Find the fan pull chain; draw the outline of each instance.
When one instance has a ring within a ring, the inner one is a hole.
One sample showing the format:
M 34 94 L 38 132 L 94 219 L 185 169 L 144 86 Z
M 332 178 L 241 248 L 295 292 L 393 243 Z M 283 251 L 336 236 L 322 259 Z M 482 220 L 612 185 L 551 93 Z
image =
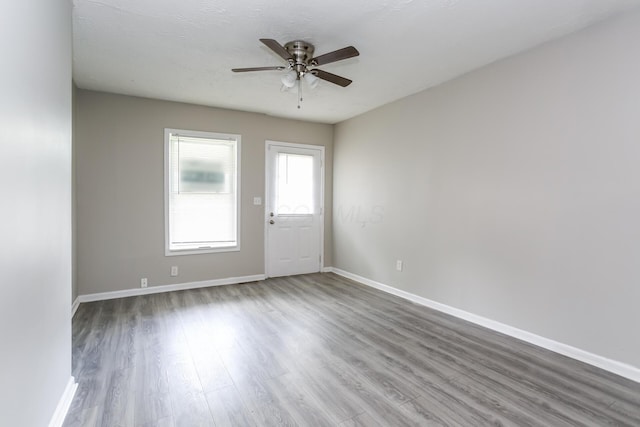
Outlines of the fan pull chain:
M 302 81 L 299 77 L 298 79 L 298 104 L 297 108 L 300 109 L 301 107 L 301 102 L 303 101 L 302 94 Z

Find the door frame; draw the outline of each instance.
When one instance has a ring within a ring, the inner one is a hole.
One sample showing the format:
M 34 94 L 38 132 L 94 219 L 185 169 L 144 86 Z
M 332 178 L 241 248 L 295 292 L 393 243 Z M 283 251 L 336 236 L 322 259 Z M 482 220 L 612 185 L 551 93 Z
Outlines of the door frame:
M 325 238 L 324 234 L 325 212 L 325 146 L 308 144 L 294 143 L 271 140 L 265 140 L 265 170 L 264 174 L 265 180 L 265 200 L 263 214 L 264 240 L 264 269 L 266 278 L 270 277 L 268 253 L 269 233 L 268 220 L 269 222 L 269 209 L 271 201 L 270 186 L 271 180 L 269 162 L 269 146 L 278 146 L 299 149 L 318 150 L 320 153 L 320 180 L 319 184 L 320 200 L 319 226 L 320 240 L 319 238 L 320 249 L 319 272 L 323 272 L 324 268 L 324 244 Z

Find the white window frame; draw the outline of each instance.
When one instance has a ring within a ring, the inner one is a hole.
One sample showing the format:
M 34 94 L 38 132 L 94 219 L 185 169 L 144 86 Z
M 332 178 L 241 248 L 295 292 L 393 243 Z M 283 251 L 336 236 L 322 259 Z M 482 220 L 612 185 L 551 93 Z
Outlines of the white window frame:
M 195 255 L 200 254 L 240 251 L 241 231 L 241 135 L 179 129 L 165 128 L 164 131 L 164 197 L 165 229 L 165 256 Z M 171 163 L 171 134 L 177 134 L 189 137 L 195 137 L 217 139 L 236 140 L 236 216 L 236 245 L 223 247 L 212 247 L 192 249 L 170 249 L 170 195 Z

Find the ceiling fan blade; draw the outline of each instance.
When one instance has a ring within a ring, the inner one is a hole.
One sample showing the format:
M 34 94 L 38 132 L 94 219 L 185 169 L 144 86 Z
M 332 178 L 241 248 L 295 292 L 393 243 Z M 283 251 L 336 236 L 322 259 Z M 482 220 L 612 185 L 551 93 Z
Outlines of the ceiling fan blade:
M 318 69 L 315 69 L 310 72 L 319 78 L 330 82 L 340 86 L 345 87 L 351 84 L 352 80 Z
M 267 67 L 259 67 L 239 68 L 235 68 L 231 70 L 234 72 L 247 72 L 258 71 L 279 70 L 284 70 L 287 68 L 283 66 L 269 66 Z
M 287 61 L 293 59 L 290 53 L 280 44 L 276 40 L 272 39 L 259 39 L 260 41 L 280 56 Z
M 354 46 L 349 46 L 344 48 L 331 52 L 321 55 L 311 60 L 311 64 L 319 66 L 353 57 L 359 56 L 359 52 Z

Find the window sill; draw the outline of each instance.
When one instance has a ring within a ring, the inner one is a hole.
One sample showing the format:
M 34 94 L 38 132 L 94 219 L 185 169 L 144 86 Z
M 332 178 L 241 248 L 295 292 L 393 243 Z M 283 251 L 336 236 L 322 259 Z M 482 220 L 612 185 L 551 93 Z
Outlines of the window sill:
M 165 249 L 165 256 L 173 256 L 192 255 L 196 255 L 214 253 L 235 252 L 240 251 L 240 245 L 235 246 L 214 248 L 214 247 L 201 248 L 187 249 L 172 249 L 174 250 Z

